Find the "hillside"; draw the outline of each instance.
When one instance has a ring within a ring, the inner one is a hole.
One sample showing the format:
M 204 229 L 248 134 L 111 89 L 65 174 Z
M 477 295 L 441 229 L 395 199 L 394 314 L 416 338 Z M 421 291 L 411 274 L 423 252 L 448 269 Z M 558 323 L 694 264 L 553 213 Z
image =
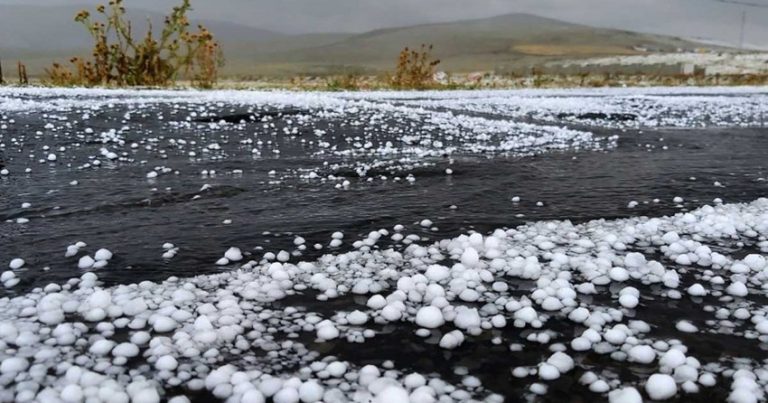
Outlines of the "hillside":
M 347 37 L 325 46 L 298 48 L 283 52 L 264 49 L 260 46 L 255 46 L 251 58 L 265 64 L 300 65 L 309 70 L 315 69 L 320 70 L 326 66 L 347 66 L 351 68 L 378 70 L 391 66 L 399 50 L 406 45 L 417 46 L 423 43 L 435 45 L 435 54 L 443 61 L 441 68 L 464 71 L 514 68 L 522 64 L 561 58 L 575 58 L 614 55 L 626 55 L 641 54 L 636 48 L 646 48 L 658 52 L 673 52 L 680 48 L 691 49 L 701 46 L 681 39 L 607 29 L 595 28 L 524 14 L 513 14 L 486 19 L 385 29 Z
M 490 18 L 384 29 L 358 34 L 329 33 L 319 34 L 288 35 L 220 21 L 203 21 L 217 36 L 223 45 L 228 61 L 224 74 L 245 77 L 264 75 L 331 74 L 342 72 L 377 73 L 391 68 L 400 49 L 425 43 L 435 45 L 435 55 L 442 60 L 441 68 L 450 71 L 473 71 L 482 70 L 515 71 L 554 60 L 573 59 L 603 56 L 643 54 L 645 48 L 655 53 L 675 52 L 679 49 L 691 50 L 703 46 L 682 39 L 586 26 L 525 14 L 511 14 Z M 33 6 L 12 6 L 0 14 L 0 56 L 5 60 L 24 59 L 33 73 L 38 73 L 53 59 L 86 52 L 88 37 L 81 27 L 65 16 L 73 15 L 77 7 L 62 8 L 58 11 L 42 13 Z M 134 11 L 132 15 L 138 21 L 148 17 L 153 21 L 160 21 L 160 14 Z

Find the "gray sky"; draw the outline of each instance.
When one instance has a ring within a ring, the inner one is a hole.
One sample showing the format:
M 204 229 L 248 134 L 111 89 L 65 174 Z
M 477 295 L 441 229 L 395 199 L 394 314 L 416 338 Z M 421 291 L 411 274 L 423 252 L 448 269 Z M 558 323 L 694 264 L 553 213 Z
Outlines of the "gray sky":
M 704 38 L 735 44 L 739 41 L 742 11 L 747 11 L 746 43 L 768 48 L 768 0 L 750 0 L 756 3 L 765 4 L 766 8 L 748 7 L 711 0 L 196 0 L 192 0 L 199 18 L 224 20 L 287 33 L 310 32 L 360 32 L 378 28 L 483 17 L 516 12 L 525 12 L 583 24 L 678 36 Z M 164 11 L 177 4 L 179 0 L 124 0 L 128 8 L 140 8 L 157 11 Z M 0 0 L 0 13 L 3 4 L 82 5 L 100 3 L 92 0 Z

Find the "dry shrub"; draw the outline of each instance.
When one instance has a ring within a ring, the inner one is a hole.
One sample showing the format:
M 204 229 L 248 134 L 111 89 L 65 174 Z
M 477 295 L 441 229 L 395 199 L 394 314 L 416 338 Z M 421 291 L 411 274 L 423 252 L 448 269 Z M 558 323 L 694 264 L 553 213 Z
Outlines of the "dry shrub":
M 29 81 L 27 73 L 26 65 L 24 64 L 20 61 L 18 61 L 17 64 L 17 68 L 19 80 L 19 84 L 22 85 L 28 85 Z
M 393 87 L 401 89 L 424 89 L 436 86 L 436 84 L 433 78 L 435 73 L 436 67 L 441 61 L 432 57 L 433 45 L 421 45 L 420 50 L 413 50 L 406 47 L 399 54 L 396 71 L 390 78 L 390 83 Z
M 346 74 L 344 75 L 334 76 L 326 80 L 326 87 L 328 90 L 335 91 L 358 90 L 361 88 L 363 79 L 360 75 L 354 74 Z
M 132 31 L 132 24 L 127 18 L 122 0 L 111 0 L 107 6 L 99 5 L 96 9 L 102 21 L 92 20 L 89 12 L 84 10 L 76 15 L 75 20 L 86 27 L 94 42 L 90 60 L 77 57 L 70 60 L 72 66 L 68 67 L 55 63 L 46 71 L 49 81 L 55 85 L 67 85 L 168 86 L 180 79 L 190 80 L 196 87 L 212 87 L 218 78 L 218 70 L 223 64 L 222 52 L 212 33 L 200 24 L 195 32 L 189 30 L 190 24 L 186 14 L 191 10 L 190 0 L 183 0 L 180 6 L 174 7 L 170 15 L 166 16 L 158 39 L 154 36 L 152 24 L 149 20 L 147 31 L 143 38 L 136 40 Z

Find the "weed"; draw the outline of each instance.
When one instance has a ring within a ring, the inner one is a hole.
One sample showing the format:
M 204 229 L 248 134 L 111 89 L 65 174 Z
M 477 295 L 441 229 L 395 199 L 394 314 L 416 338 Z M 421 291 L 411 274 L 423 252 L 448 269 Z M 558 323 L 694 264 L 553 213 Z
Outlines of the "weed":
M 219 68 L 223 63 L 222 52 L 212 33 L 200 24 L 196 32 L 190 32 L 187 14 L 191 9 L 190 0 L 183 0 L 181 5 L 173 8 L 172 12 L 166 17 L 159 38 L 155 38 L 151 21 L 144 37 L 138 41 L 134 36 L 131 22 L 127 19 L 122 0 L 111 0 L 107 6 L 99 5 L 96 10 L 102 21 L 91 19 L 91 14 L 84 10 L 76 14 L 75 21 L 85 25 L 94 42 L 90 60 L 77 57 L 70 60 L 73 70 L 56 62 L 46 71 L 50 83 L 57 85 L 68 85 L 167 86 L 173 84 L 179 79 L 188 79 L 196 86 L 210 88 L 217 81 Z
M 26 65 L 19 61 L 17 63 L 17 67 L 19 82 L 20 85 L 28 85 L 29 83 L 27 72 Z
M 334 76 L 329 78 L 326 82 L 326 86 L 328 90 L 333 91 L 359 90 L 362 85 L 362 77 L 358 75 L 354 74 L 344 74 L 346 75 Z
M 435 73 L 436 67 L 441 61 L 432 57 L 433 46 L 422 44 L 420 50 L 412 50 L 407 47 L 402 50 L 398 57 L 396 72 L 390 78 L 390 85 L 395 88 L 402 89 L 424 89 L 436 86 L 436 84 L 433 78 Z

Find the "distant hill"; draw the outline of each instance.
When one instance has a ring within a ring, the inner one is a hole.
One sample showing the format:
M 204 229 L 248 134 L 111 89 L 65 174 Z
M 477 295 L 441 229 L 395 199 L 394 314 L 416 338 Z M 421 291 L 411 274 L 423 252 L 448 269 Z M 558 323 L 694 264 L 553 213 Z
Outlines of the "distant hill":
M 374 73 L 391 69 L 399 51 L 405 46 L 416 47 L 423 43 L 435 45 L 434 55 L 442 60 L 441 68 L 449 71 L 512 70 L 553 60 L 615 55 L 633 55 L 648 52 L 674 52 L 680 49 L 692 50 L 703 45 L 676 38 L 579 25 L 527 14 L 512 14 L 490 18 L 384 29 L 358 34 L 342 34 L 338 33 L 290 35 L 219 21 L 203 21 L 222 43 L 228 61 L 225 74 L 244 76 L 310 74 L 328 74 L 342 72 Z M 7 60 L 23 59 L 34 73 L 39 72 L 54 59 L 87 52 L 88 35 L 71 17 L 79 7 L 62 7 L 54 11 L 30 6 L 4 6 L 0 18 L 0 58 Z M 136 22 L 149 18 L 157 26 L 163 17 L 159 14 L 133 10 L 132 16 Z M 137 32 L 143 29 L 141 24 L 137 24 Z

